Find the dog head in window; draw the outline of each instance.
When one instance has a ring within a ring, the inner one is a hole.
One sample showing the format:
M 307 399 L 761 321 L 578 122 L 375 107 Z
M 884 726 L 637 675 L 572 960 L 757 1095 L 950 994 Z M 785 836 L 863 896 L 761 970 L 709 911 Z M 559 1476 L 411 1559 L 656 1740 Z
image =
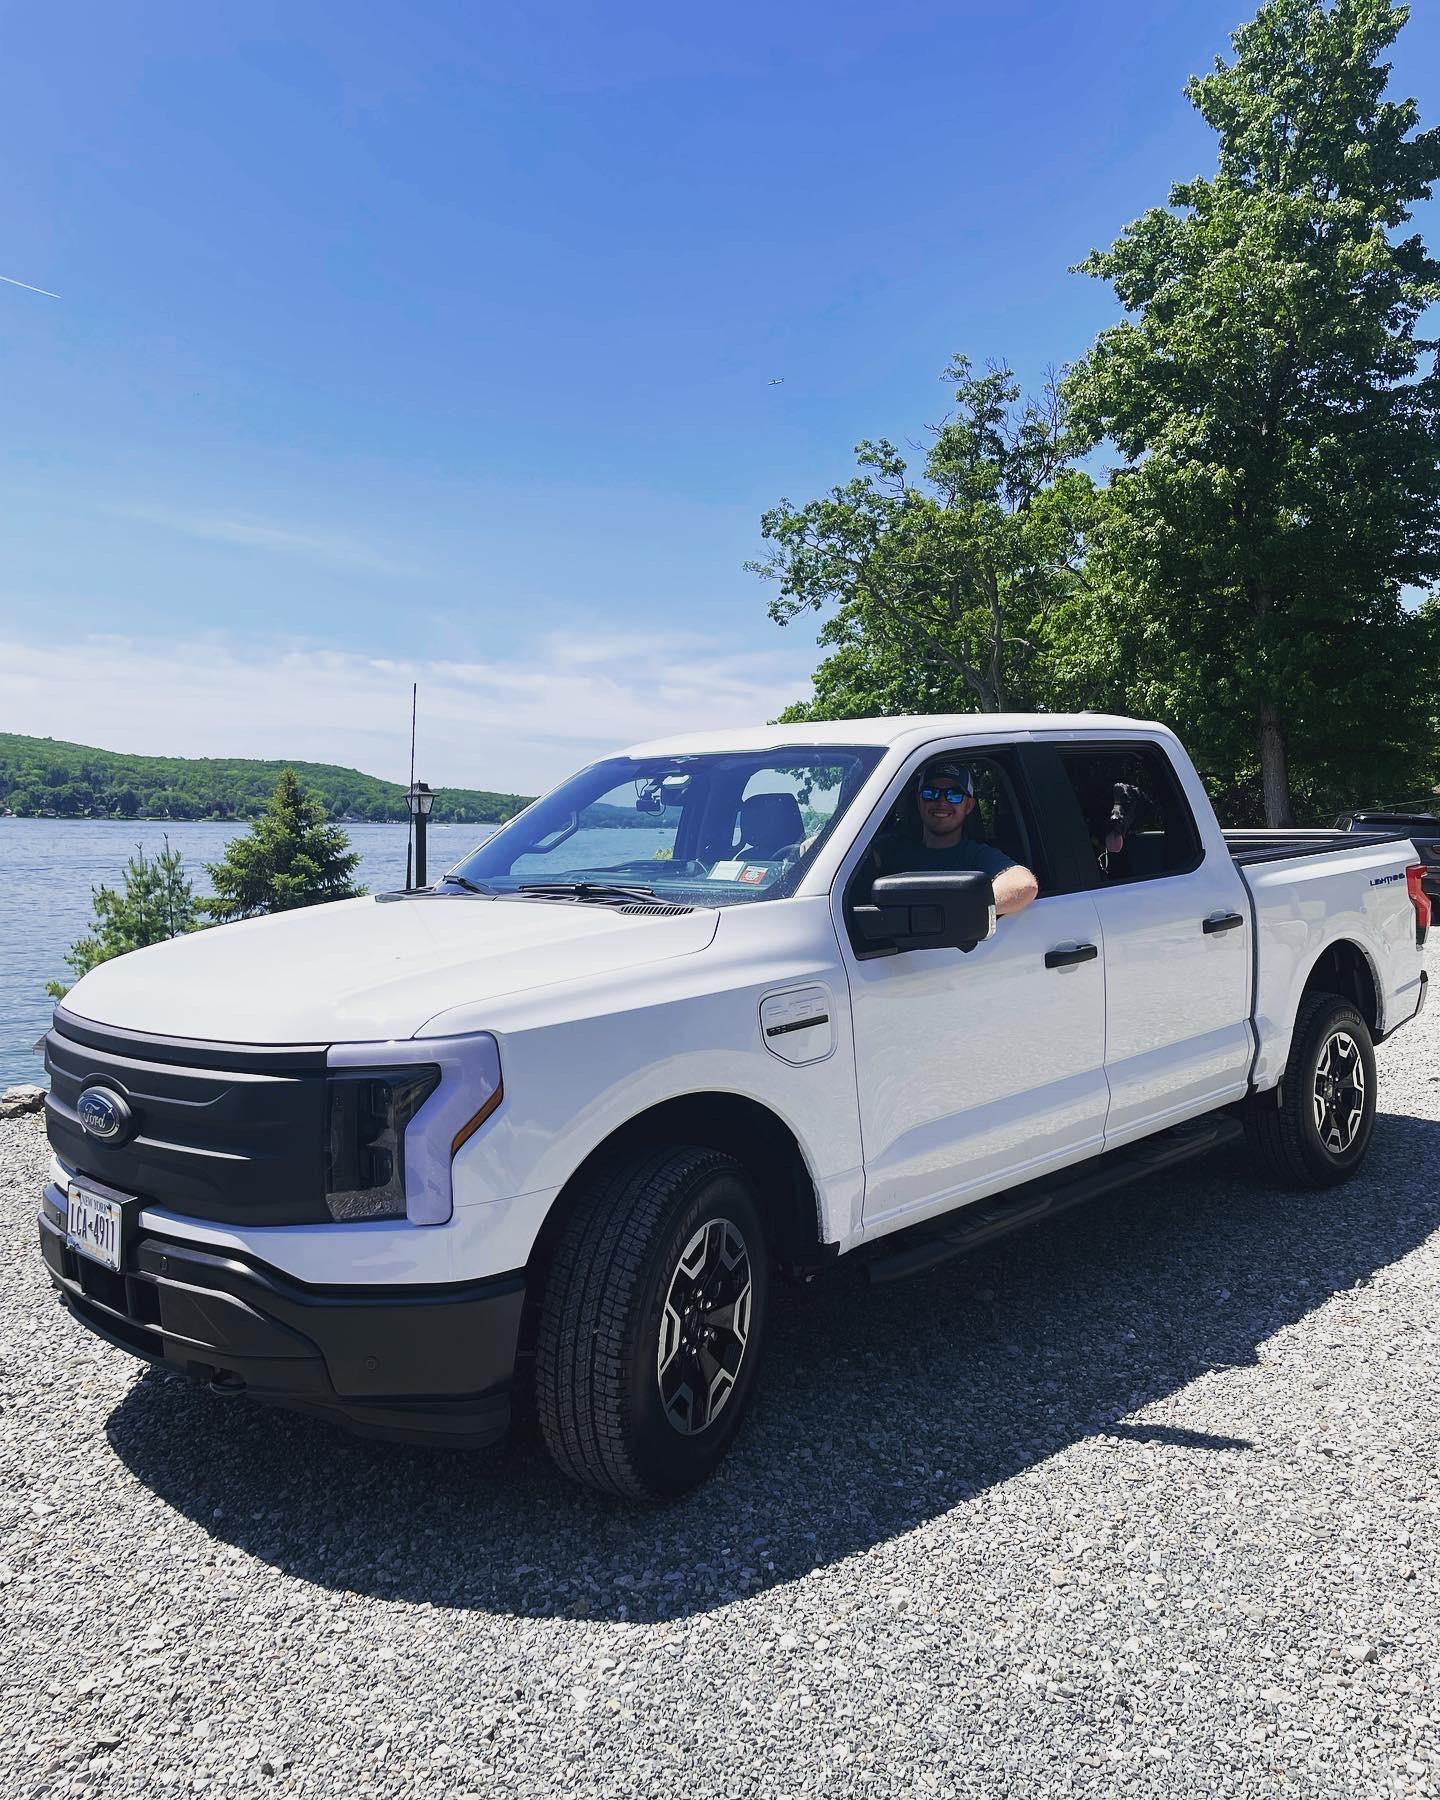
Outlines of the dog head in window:
M 1099 857 L 1100 868 L 1113 878 L 1122 878 L 1128 871 L 1128 843 L 1131 834 L 1142 827 L 1152 810 L 1148 797 L 1134 784 L 1118 781 L 1112 785 L 1110 806 L 1101 835 L 1102 847 Z

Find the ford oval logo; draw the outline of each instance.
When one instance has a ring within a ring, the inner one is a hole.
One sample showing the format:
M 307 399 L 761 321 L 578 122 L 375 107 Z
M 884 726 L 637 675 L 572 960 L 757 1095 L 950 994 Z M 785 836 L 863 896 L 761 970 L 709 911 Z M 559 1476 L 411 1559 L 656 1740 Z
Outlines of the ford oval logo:
M 128 1130 L 131 1120 L 130 1108 L 121 1096 L 108 1089 L 100 1087 L 88 1087 L 81 1093 L 77 1106 L 78 1117 L 87 1135 L 104 1142 L 113 1143 L 122 1138 Z

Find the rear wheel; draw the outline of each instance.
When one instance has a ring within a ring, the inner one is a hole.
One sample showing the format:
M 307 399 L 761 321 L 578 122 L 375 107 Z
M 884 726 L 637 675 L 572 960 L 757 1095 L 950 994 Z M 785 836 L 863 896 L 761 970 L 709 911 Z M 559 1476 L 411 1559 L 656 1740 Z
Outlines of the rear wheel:
M 1303 1001 L 1296 1020 L 1291 1049 L 1278 1094 L 1267 1093 L 1251 1099 L 1245 1119 L 1251 1142 L 1270 1173 L 1290 1185 L 1322 1189 L 1346 1180 L 1363 1163 L 1373 1128 L 1376 1106 L 1376 1069 L 1373 1045 L 1367 1023 L 1352 1003 L 1336 995 L 1316 992 Z
M 587 1485 L 633 1500 L 657 1500 L 680 1494 L 704 1480 L 715 1468 L 741 1425 L 754 1383 L 768 1304 L 770 1264 L 762 1219 L 744 1170 L 733 1158 L 709 1149 L 673 1146 L 634 1155 L 596 1174 L 566 1226 L 548 1269 L 536 1346 L 536 1406 L 547 1449 L 562 1472 Z

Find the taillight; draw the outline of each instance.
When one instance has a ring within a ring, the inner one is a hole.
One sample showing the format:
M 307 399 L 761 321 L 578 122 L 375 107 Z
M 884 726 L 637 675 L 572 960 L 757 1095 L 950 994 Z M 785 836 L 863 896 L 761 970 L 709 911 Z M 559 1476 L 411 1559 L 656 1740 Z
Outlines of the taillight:
M 1418 863 L 1409 866 L 1406 871 L 1407 889 L 1416 914 L 1416 928 L 1417 944 L 1423 944 L 1432 918 L 1432 905 L 1430 896 L 1424 891 L 1423 882 L 1426 872 L 1424 865 Z

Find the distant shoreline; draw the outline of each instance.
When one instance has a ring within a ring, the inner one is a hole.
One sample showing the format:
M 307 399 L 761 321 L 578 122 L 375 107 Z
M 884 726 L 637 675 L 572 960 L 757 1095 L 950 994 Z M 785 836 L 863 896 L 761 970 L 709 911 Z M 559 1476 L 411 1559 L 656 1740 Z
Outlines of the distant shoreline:
M 65 741 L 0 731 L 0 817 L 150 824 L 211 823 L 246 825 L 264 815 L 280 775 L 289 768 L 322 806 L 332 823 L 348 826 L 377 823 L 408 824 L 408 787 L 340 765 L 299 760 L 158 756 L 115 752 Z M 517 814 L 531 799 L 516 792 L 442 785 L 433 788 L 432 824 L 469 823 L 493 825 Z

